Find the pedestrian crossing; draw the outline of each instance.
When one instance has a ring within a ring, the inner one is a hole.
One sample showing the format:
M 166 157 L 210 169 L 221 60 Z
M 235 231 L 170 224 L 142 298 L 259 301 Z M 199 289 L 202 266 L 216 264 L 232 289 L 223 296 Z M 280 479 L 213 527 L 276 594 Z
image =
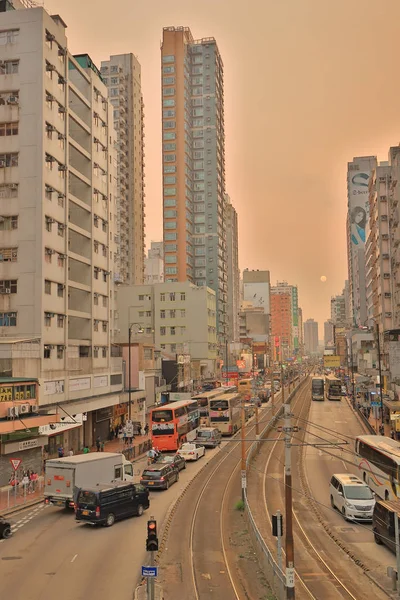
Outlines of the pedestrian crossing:
M 11 530 L 13 534 L 15 533 L 25 525 L 27 524 L 34 518 L 42 511 L 49 506 L 44 504 L 39 504 L 20 519 L 11 525 Z M 0 543 L 7 541 L 0 538 Z M 12 516 L 10 520 L 12 521 Z

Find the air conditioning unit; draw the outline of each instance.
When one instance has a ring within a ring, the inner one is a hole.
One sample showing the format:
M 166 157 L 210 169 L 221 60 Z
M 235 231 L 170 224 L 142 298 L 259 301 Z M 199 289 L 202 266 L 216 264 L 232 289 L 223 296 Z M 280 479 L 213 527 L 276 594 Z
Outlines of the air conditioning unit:
M 18 104 L 18 99 L 19 101 L 18 97 L 14 96 L 10 96 L 8 100 L 8 104 L 10 104 L 14 105 Z
M 11 288 L 5 288 L 5 289 L 4 293 L 7 294 L 11 294 Z
M 38 414 L 39 412 L 39 406 L 37 405 L 31 405 L 30 408 L 31 408 L 31 412 L 35 414 Z
M 18 406 L 14 406 L 7 409 L 7 417 L 9 418 L 13 418 L 18 416 L 19 412 L 19 408 Z
M 18 407 L 20 415 L 21 414 L 26 414 L 30 412 L 30 404 L 23 404 Z

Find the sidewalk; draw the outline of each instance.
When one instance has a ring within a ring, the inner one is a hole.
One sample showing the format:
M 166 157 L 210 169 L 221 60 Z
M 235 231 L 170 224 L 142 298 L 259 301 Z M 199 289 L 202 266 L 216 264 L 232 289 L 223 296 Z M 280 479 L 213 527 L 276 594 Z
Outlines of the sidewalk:
M 25 505 L 28 506 L 39 503 L 43 498 L 44 477 L 40 476 L 38 481 L 36 491 L 29 493 L 20 489 L 15 490 L 11 485 L 0 487 L 0 514 L 9 513 L 20 508 Z M 105 442 L 104 452 L 112 452 L 123 453 L 128 460 L 134 461 L 144 455 L 149 448 L 150 440 L 149 436 L 136 436 L 131 445 L 125 444 L 123 440 L 117 439 Z M 96 452 L 96 446 L 92 446 L 91 452 Z

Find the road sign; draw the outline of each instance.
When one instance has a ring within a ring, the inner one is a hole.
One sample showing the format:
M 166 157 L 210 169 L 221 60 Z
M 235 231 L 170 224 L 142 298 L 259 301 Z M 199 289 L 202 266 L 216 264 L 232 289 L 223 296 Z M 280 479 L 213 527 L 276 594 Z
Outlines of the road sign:
M 371 406 L 373 407 L 377 407 L 381 406 L 381 405 L 380 401 L 371 401 Z
M 22 461 L 21 459 L 10 458 L 10 462 L 14 471 L 17 471 Z
M 158 575 L 158 567 L 156 566 L 142 566 L 142 577 L 157 577 Z
M 242 489 L 246 489 L 247 484 L 246 479 L 246 470 L 242 470 L 241 473 L 241 475 Z
M 326 355 L 322 358 L 324 358 L 324 368 L 340 367 L 340 356 L 334 355 Z

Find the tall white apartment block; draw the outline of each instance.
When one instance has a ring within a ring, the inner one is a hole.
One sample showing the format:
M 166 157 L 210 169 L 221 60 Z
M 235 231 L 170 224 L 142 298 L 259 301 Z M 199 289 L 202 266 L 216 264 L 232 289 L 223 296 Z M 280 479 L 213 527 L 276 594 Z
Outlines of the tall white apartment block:
M 229 195 L 225 194 L 225 198 L 226 202 L 225 207 L 227 248 L 227 304 L 226 308 L 227 314 L 227 338 L 229 342 L 235 341 L 239 341 L 239 322 L 240 300 L 240 277 L 238 247 L 238 214 L 231 202 Z
M 37 376 L 41 385 L 40 406 L 63 405 L 72 413 L 87 412 L 118 403 L 122 382 L 122 360 L 111 357 L 113 321 L 115 233 L 116 219 L 116 181 L 112 109 L 107 100 L 108 92 L 97 69 L 88 55 L 71 56 L 67 50 L 66 25 L 59 16 L 50 16 L 42 7 L 0 12 L 0 336 L 10 344 L 2 347 L 0 364 L 4 373 L 4 361 L 11 363 L 11 376 Z M 14 361 L 12 346 L 22 340 L 35 342 L 33 351 Z
M 151 246 L 148 251 L 148 255 L 145 261 L 145 283 L 147 284 L 162 283 L 164 280 L 164 259 L 163 242 L 151 242 Z
M 117 270 L 115 274 L 115 280 L 122 283 L 133 284 L 141 284 L 144 280 L 144 248 L 145 244 L 144 205 L 144 109 L 141 82 L 141 65 L 132 53 L 112 56 L 109 60 L 101 62 L 101 73 L 109 91 L 109 95 L 112 106 L 118 156 L 118 202 L 119 208 L 116 234 L 117 248 Z

